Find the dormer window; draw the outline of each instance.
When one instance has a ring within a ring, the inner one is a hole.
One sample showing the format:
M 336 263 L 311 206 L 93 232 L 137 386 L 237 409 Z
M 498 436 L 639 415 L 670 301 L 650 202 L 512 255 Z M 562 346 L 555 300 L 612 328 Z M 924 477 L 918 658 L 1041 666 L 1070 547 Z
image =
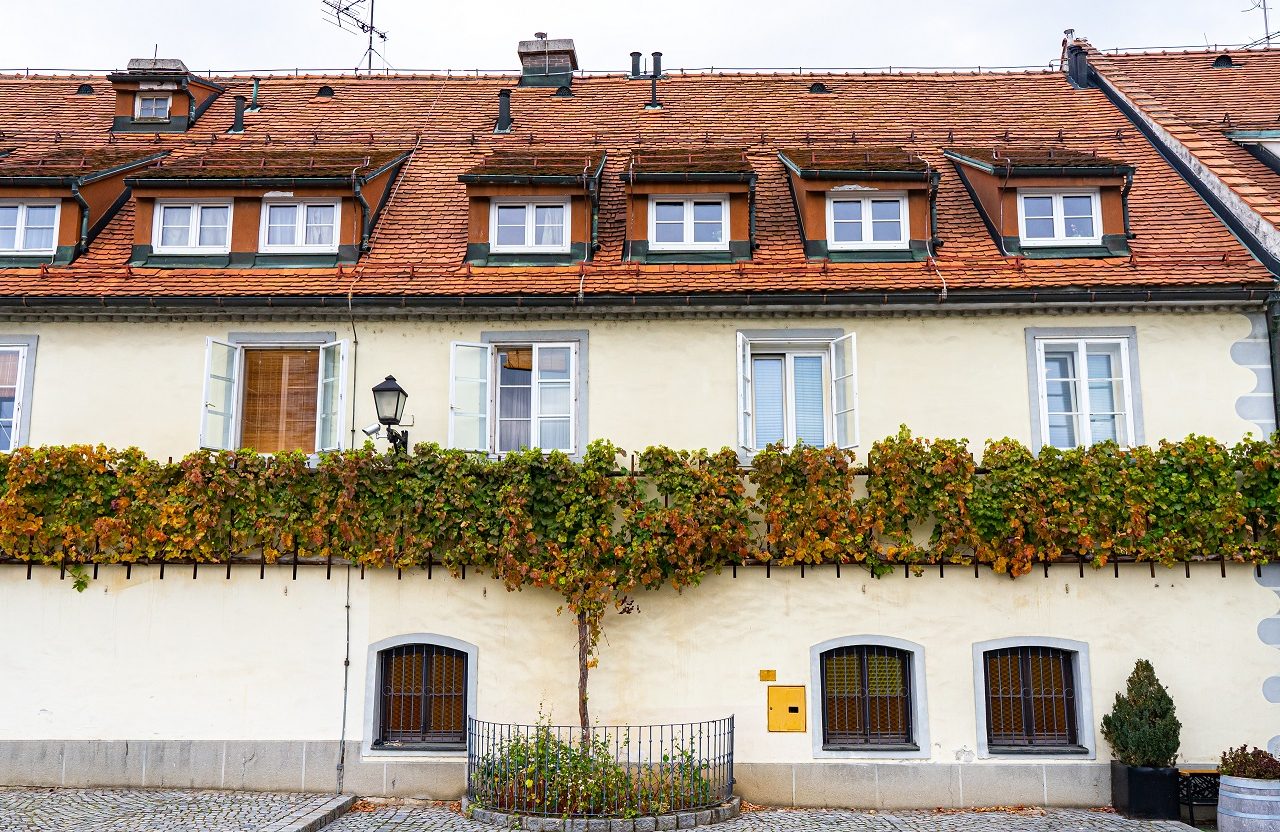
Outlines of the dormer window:
M 1066 191 L 1049 191 L 1020 189 L 1018 193 L 1021 243 L 1026 246 L 1067 245 L 1101 245 L 1099 207 L 1100 202 L 1098 190 Z
M 874 196 L 859 196 L 841 192 L 828 193 L 827 210 L 827 237 L 829 249 L 846 251 L 908 248 L 910 240 L 906 194 L 878 194 Z
M 729 251 L 729 237 L 727 225 L 729 209 L 727 196 L 701 197 L 680 198 L 652 197 L 650 201 L 650 218 L 649 249 L 655 251 Z
M 135 97 L 135 120 L 169 121 L 172 98 L 171 95 L 139 95 Z
M 947 149 L 944 156 L 951 160 L 1000 251 L 1004 255 L 1046 259 L 1129 256 L 1127 195 L 1135 173 L 1135 167 L 1101 156 L 1090 150 L 1066 147 L 1033 148 L 999 145 L 989 148 Z
M 210 202 L 183 201 L 179 202 L 158 202 L 154 214 L 153 246 L 157 254 L 217 254 L 229 251 L 232 204 L 228 201 Z
M 336 201 L 320 202 L 264 202 L 262 217 L 262 229 L 260 250 L 266 252 L 306 252 L 323 253 L 337 251 L 338 229 L 341 202 Z
M 516 253 L 525 252 L 555 254 L 566 254 L 570 252 L 571 227 L 570 222 L 571 211 L 570 200 L 523 200 L 493 199 L 490 208 L 490 251 L 500 253 Z
M 59 210 L 58 203 L 36 202 L 19 202 L 15 203 L 0 203 L 0 253 L 30 255 L 52 254 L 55 250 Z

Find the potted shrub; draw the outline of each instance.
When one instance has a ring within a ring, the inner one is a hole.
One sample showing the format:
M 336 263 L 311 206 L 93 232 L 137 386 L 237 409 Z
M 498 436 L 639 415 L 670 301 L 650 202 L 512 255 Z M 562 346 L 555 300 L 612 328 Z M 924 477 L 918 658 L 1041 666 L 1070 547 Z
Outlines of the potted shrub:
M 1223 753 L 1219 767 L 1220 781 L 1217 822 L 1218 832 L 1260 832 L 1264 830 L 1280 830 L 1280 759 L 1264 750 L 1256 748 L 1249 750 L 1242 746 Z
M 1174 765 L 1180 743 L 1180 723 L 1176 717 L 1175 708 L 1166 688 L 1160 683 L 1149 660 L 1139 660 L 1127 681 L 1126 692 L 1117 695 L 1112 710 L 1102 721 L 1102 734 L 1112 748 L 1112 803 L 1117 810 L 1128 816 L 1162 819 L 1179 819 L 1178 772 Z

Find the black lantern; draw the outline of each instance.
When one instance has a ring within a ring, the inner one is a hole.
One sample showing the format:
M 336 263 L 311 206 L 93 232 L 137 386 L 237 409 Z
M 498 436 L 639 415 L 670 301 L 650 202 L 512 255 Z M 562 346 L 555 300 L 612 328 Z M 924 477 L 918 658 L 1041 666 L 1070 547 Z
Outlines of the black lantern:
M 386 427 L 388 439 L 392 446 L 393 451 L 408 452 L 408 435 L 406 430 L 396 430 L 394 426 L 400 425 L 408 395 L 396 381 L 394 376 L 388 375 L 385 380 L 372 388 L 376 412 L 379 422 Z

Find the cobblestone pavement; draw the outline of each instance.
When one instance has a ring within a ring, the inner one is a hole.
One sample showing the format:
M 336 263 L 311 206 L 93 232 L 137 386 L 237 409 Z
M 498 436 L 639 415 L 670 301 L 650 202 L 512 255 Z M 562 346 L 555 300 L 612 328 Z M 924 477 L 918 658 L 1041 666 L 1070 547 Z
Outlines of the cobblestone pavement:
M 766 811 L 746 813 L 737 819 L 704 828 L 718 832 L 1176 832 L 1193 832 L 1192 828 L 1177 822 L 1149 822 L 1129 820 L 1109 813 L 1084 810 L 1054 810 L 1033 814 L 993 813 L 989 812 L 939 813 L 926 811 L 864 812 L 829 810 L 806 811 Z M 472 822 L 447 809 L 385 807 L 372 812 L 352 812 L 325 828 L 325 832 L 489 832 L 493 827 Z
M 298 821 L 331 801 L 333 795 L 281 794 L 177 790 L 149 790 L 10 788 L 0 787 L 0 832 L 282 832 L 296 826 Z

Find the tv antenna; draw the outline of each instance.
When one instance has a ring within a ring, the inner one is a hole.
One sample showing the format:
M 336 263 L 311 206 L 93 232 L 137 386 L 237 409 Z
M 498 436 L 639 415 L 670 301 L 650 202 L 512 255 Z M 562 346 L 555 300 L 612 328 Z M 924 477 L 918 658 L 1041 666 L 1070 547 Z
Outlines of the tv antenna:
M 1268 0 L 1249 0 L 1250 7 L 1241 11 L 1249 12 L 1261 10 L 1263 14 L 1264 30 L 1264 36 L 1246 45 L 1245 49 L 1257 46 L 1271 47 L 1273 38 L 1277 36 L 1273 34 L 1269 26 L 1269 5 Z
M 326 19 L 345 31 L 354 31 L 368 35 L 368 46 L 357 65 L 356 72 L 360 69 L 359 63 L 364 63 L 367 59 L 367 70 L 372 73 L 375 53 L 386 64 L 386 57 L 374 47 L 375 37 L 385 44 L 388 38 L 388 33 L 374 25 L 374 10 L 375 0 L 320 0 L 326 9 Z M 363 15 L 367 5 L 367 20 Z

